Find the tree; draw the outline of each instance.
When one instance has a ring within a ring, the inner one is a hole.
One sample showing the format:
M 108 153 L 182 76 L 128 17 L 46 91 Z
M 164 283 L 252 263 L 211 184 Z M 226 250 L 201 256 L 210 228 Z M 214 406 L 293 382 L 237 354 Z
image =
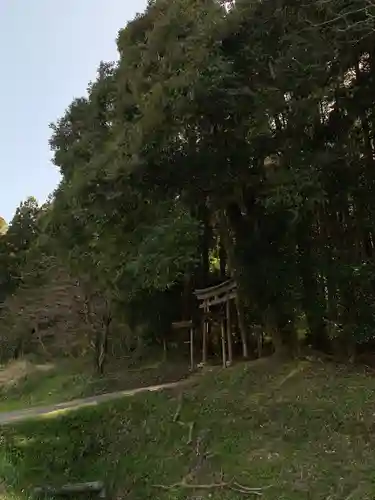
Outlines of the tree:
M 213 254 L 220 254 L 220 275 L 231 274 L 238 283 L 238 312 L 244 356 L 248 354 L 255 326 L 270 335 L 276 352 L 292 354 L 298 350 L 297 325 L 302 321 L 308 326 L 307 342 L 315 348 L 329 351 L 336 349 L 351 355 L 360 344 L 373 338 L 375 293 L 374 254 L 374 94 L 374 7 L 365 0 L 304 3 L 289 0 L 262 2 L 219 2 L 212 0 L 155 0 L 119 33 L 117 41 L 120 58 L 118 63 L 102 62 L 85 98 L 76 99 L 52 128 L 51 147 L 63 180 L 43 213 L 43 225 L 34 226 L 33 204 L 23 207 L 0 245 L 14 246 L 16 258 L 2 290 L 13 290 L 23 282 L 22 272 L 34 235 L 51 242 L 49 252 L 69 274 L 78 280 L 94 322 L 97 368 L 103 368 L 109 331 L 121 311 L 131 312 L 135 322 L 156 325 L 155 317 L 164 330 L 172 315 L 160 311 L 172 311 L 188 287 L 208 285 L 219 273 L 210 266 Z M 2 249 L 0 257 L 8 259 L 11 253 Z
M 8 226 L 4 218 L 0 217 L 0 235 L 3 235 L 7 232 Z
M 18 207 L 14 216 L 10 223 L 6 233 L 0 237 L 0 296 L 2 301 L 8 295 L 14 292 L 22 282 L 22 274 L 23 268 L 26 262 L 28 252 L 33 243 L 36 239 L 38 234 L 37 221 L 39 213 L 39 209 L 38 204 L 35 198 L 30 197 Z

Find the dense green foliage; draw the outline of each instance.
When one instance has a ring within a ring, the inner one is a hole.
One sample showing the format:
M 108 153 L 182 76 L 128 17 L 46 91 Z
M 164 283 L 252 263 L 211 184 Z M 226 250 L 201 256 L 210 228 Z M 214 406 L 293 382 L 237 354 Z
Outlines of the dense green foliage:
M 119 62 L 100 64 L 96 81 L 89 85 L 87 97 L 75 100 L 52 128 L 51 148 L 63 178 L 44 214 L 36 240 L 78 280 L 90 305 L 100 316 L 105 335 L 96 334 L 98 361 L 106 345 L 107 331 L 119 315 L 132 316 L 134 323 L 163 328 L 183 315 L 183 289 L 216 281 L 219 275 L 233 275 L 239 286 L 240 325 L 258 325 L 272 337 L 276 350 L 296 349 L 298 323 L 307 324 L 308 340 L 316 348 L 353 354 L 357 346 L 373 339 L 375 323 L 374 213 L 374 160 L 375 8 L 368 0 L 300 2 L 294 0 L 222 3 L 212 0 L 153 0 L 144 14 L 135 18 L 118 35 Z M 15 291 L 30 240 L 28 223 L 20 219 L 26 208 L 33 215 L 33 205 L 22 206 L 0 244 L 7 241 L 6 262 L 12 256 L 14 263 L 1 271 L 2 295 Z
M 28 251 L 36 239 L 38 231 L 37 219 L 39 212 L 38 204 L 34 198 L 30 198 L 23 202 L 17 210 L 11 223 L 6 231 L 0 235 L 0 297 L 3 299 L 16 290 L 22 284 L 23 272 L 26 264 Z

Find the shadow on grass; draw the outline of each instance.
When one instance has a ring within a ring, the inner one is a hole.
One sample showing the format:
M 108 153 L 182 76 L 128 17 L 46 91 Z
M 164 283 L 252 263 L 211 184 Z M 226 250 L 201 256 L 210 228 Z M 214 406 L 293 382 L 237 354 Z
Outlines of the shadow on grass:
M 134 490 L 135 484 L 143 496 L 133 498 L 158 498 L 146 479 L 161 470 L 165 450 L 164 446 L 154 446 L 158 441 L 163 444 L 159 430 L 166 424 L 158 419 L 168 416 L 168 420 L 172 418 L 170 413 L 174 407 L 174 396 L 161 396 L 163 411 L 161 411 L 161 401 L 157 395 L 149 395 L 146 399 L 136 395 L 131 401 L 119 401 L 115 403 L 109 403 L 93 408 L 87 408 L 55 417 L 41 418 L 6 426 L 0 429 L 0 477 L 4 478 L 7 495 L 11 498 L 27 497 L 35 487 L 48 485 L 59 486 L 68 483 L 96 481 L 104 481 L 110 493 L 114 494 L 120 487 L 122 492 Z M 181 436 L 183 430 L 175 425 L 174 432 Z

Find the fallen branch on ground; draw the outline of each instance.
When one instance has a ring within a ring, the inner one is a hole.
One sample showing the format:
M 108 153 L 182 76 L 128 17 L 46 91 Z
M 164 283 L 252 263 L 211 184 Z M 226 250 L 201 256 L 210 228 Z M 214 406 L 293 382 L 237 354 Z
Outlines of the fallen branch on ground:
M 34 495 L 39 496 L 54 495 L 75 495 L 79 493 L 95 492 L 99 494 L 99 498 L 106 499 L 106 492 L 105 487 L 103 482 L 99 481 L 94 481 L 96 482 L 77 483 L 62 485 L 64 486 L 58 488 L 49 486 L 40 487 L 34 488 Z
M 182 394 L 180 394 L 179 399 L 179 403 L 173 418 L 173 422 L 177 422 L 179 420 L 181 412 L 183 400 Z
M 189 432 L 187 442 L 187 444 L 191 444 L 193 440 L 193 432 L 195 424 L 195 422 L 194 421 L 189 423 Z
M 193 434 L 195 423 L 194 421 L 190 422 L 177 422 L 183 427 L 188 427 L 188 435 L 187 439 L 186 444 L 191 444 L 193 440 Z
M 168 485 L 153 485 L 154 489 L 155 488 L 166 490 L 181 489 L 207 490 L 216 489 L 228 489 L 232 491 L 248 495 L 262 496 L 262 491 L 270 487 L 253 488 L 242 485 L 236 481 L 226 482 L 223 481 L 218 483 L 200 484 L 187 483 L 183 481 Z

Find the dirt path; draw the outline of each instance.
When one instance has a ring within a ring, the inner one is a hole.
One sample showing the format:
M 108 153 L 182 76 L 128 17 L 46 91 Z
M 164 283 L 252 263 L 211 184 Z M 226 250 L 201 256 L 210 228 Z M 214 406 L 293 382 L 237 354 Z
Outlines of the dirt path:
M 156 392 L 181 386 L 187 384 L 187 380 L 183 380 L 181 381 L 146 387 L 129 390 L 121 391 L 94 396 L 46 406 L 38 407 L 33 407 L 25 409 L 8 412 L 0 412 L 0 425 L 3 425 L 26 420 L 41 416 L 53 415 L 60 412 L 76 410 L 85 407 L 94 406 L 105 402 L 114 400 L 144 392 Z

